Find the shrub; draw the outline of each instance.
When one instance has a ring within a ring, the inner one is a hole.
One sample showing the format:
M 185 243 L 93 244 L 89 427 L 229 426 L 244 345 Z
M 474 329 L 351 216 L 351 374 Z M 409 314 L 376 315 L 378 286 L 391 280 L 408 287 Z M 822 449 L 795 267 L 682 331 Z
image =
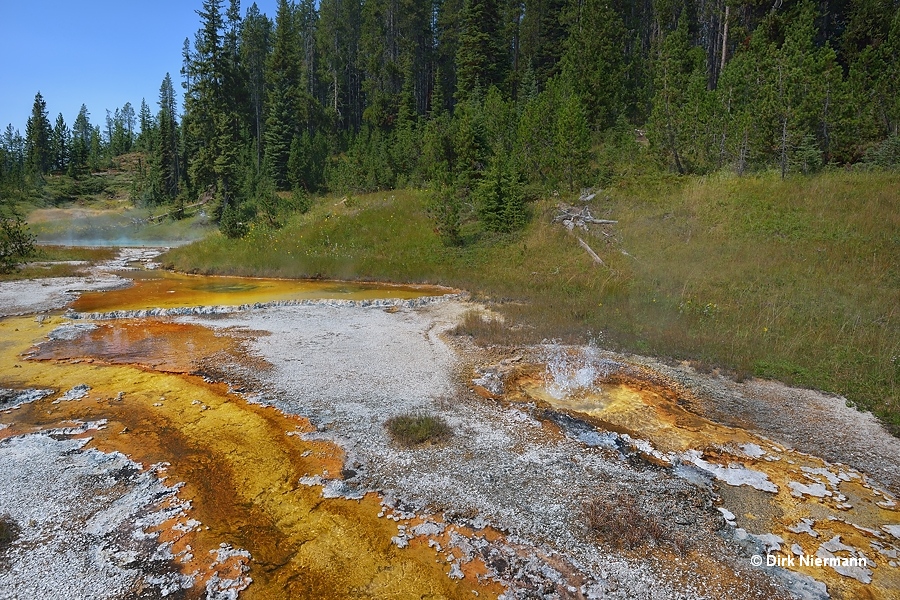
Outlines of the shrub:
M 248 233 L 250 227 L 248 223 L 252 216 L 245 205 L 234 206 L 235 200 L 227 203 L 223 209 L 219 225 L 220 231 L 227 237 L 231 239 L 242 238 Z
M 634 496 L 622 495 L 611 498 L 597 498 L 585 504 L 584 509 L 586 521 L 591 531 L 607 542 L 617 547 L 632 549 L 651 543 L 655 546 L 667 541 L 674 541 L 657 519 L 641 510 Z M 679 544 L 674 545 L 680 550 Z
M 524 193 L 520 184 L 518 174 L 510 162 L 502 157 L 496 157 L 487 170 L 475 191 L 475 199 L 481 221 L 484 229 L 491 232 L 510 232 L 518 230 L 524 227 L 527 221 Z
M 35 237 L 27 232 L 23 220 L 17 215 L 11 216 L 0 214 L 0 273 L 8 273 L 13 271 L 18 263 L 27 259 L 33 255 Z
M 864 158 L 865 163 L 872 166 L 888 169 L 897 168 L 900 164 L 900 135 L 894 134 L 867 152 Z
M 423 413 L 406 413 L 391 418 L 386 421 L 385 425 L 392 438 L 397 442 L 405 446 L 413 446 L 423 444 L 427 442 L 436 443 L 446 440 L 451 434 L 451 430 L 449 426 L 441 417 Z

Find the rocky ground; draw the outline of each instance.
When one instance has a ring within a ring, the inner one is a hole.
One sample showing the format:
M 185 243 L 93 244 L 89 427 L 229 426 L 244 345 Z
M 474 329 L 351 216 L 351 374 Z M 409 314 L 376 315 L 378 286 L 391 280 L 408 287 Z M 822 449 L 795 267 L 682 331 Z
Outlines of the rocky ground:
M 835 462 L 847 464 L 869 474 L 896 495 L 900 495 L 900 439 L 890 434 L 871 413 L 859 411 L 849 407 L 846 399 L 840 396 L 807 389 L 793 388 L 775 381 L 751 379 L 739 383 L 717 374 L 700 374 L 688 364 L 672 365 L 644 357 L 630 356 L 626 360 L 645 365 L 692 390 L 693 409 L 720 423 L 753 430 L 798 450 Z
M 169 518 L 172 510 L 162 506 L 175 492 L 161 483 L 154 471 L 144 471 L 122 454 L 108 454 L 84 448 L 87 439 L 71 439 L 72 434 L 82 434 L 104 424 L 96 423 L 71 431 L 54 431 L 8 439 L 0 445 L 0 511 L 15 516 L 15 538 L 9 548 L 0 554 L 0 599 L 44 598 L 99 599 L 130 597 L 163 597 L 179 591 L 184 581 L 171 556 L 146 529 Z
M 472 304 L 456 298 L 420 306 L 410 302 L 383 306 L 323 302 L 208 315 L 174 316 L 173 321 L 200 325 L 241 339 L 245 353 L 216 356 L 198 364 L 205 377 L 228 382 L 249 400 L 309 419 L 317 430 L 303 437 L 336 442 L 347 452 L 343 472 L 301 478 L 303 485 L 321 486 L 323 497 L 357 498 L 373 490 L 382 496 L 382 518 L 399 521 L 393 543 L 402 548 L 417 536 L 432 540 L 451 564 L 450 577 L 460 576 L 473 557 L 485 561 L 490 577 L 506 585 L 506 598 L 806 598 L 851 597 L 800 572 L 751 564 L 751 557 L 764 555 L 772 539 L 746 534 L 723 504 L 732 490 L 708 472 L 670 459 L 641 441 L 600 428 L 595 421 L 533 401 L 510 401 L 511 375 L 530 365 L 543 377 L 590 388 L 602 370 L 633 370 L 649 381 L 677 389 L 684 408 L 718 423 L 751 431 L 778 445 L 838 462 L 870 475 L 888 503 L 900 484 L 900 443 L 870 417 L 847 407 L 843 399 L 763 381 L 738 382 L 646 358 L 549 346 L 483 349 L 448 333 Z M 83 449 L 86 427 L 103 427 L 97 423 L 70 430 L 0 439 L 0 515 L 15 522 L 15 540 L 0 549 L 0 599 L 32 597 L 157 597 L 175 594 L 185 583 L 163 545 L 142 533 L 175 509 L 163 503 L 173 492 L 148 470 L 141 471 L 124 456 Z M 109 270 L 152 261 L 153 253 L 131 252 L 84 279 L 0 283 L 0 316 L 38 313 L 63 307 L 77 290 L 111 288 L 129 283 Z M 446 441 L 409 448 L 394 442 L 385 427 L 386 420 L 410 412 L 442 416 L 453 432 Z M 896 555 L 895 529 L 888 524 L 872 546 Z M 448 523 L 482 535 L 446 535 L 436 541 Z M 619 516 L 619 530 L 597 527 L 598 513 L 608 523 L 610 514 Z M 208 597 L 234 597 L 247 582 L 239 582 Z M 550 364 L 559 356 L 590 357 L 577 364 Z M 8 410 L 22 396 L 11 391 L 0 399 Z M 840 538 L 827 548 L 841 549 Z
M 716 505 L 712 482 L 702 477 L 690 481 L 627 450 L 581 421 L 531 405 L 513 405 L 475 395 L 465 374 L 473 375 L 476 366 L 510 356 L 509 350 L 489 352 L 445 334 L 471 304 L 445 301 L 422 309 L 389 311 L 376 308 L 286 307 L 208 319 L 189 319 L 208 327 L 261 332 L 248 346 L 249 355 L 262 358 L 271 366 L 261 370 L 259 363 L 219 365 L 227 379 L 253 392 L 255 400 L 311 419 L 322 438 L 335 440 L 348 451 L 347 478 L 331 488 L 349 495 L 371 489 L 385 493 L 410 513 L 439 513 L 451 521 L 498 528 L 518 544 L 519 551 L 496 574 L 511 586 L 509 596 L 610 597 L 824 597 L 822 586 L 788 571 L 749 569 L 748 557 L 762 548 L 757 539 L 735 540 Z M 614 504 L 631 495 L 640 496 L 640 509 L 665 531 L 658 542 L 638 552 L 621 552 L 613 539 L 600 543 L 587 523 L 585 507 L 599 498 Z M 410 449 L 394 444 L 383 425 L 391 416 L 426 411 L 443 417 L 455 432 L 447 443 Z M 718 565 L 685 581 L 679 577 L 692 552 L 714 557 Z M 545 354 L 545 349 L 519 349 L 534 355 Z M 691 547 L 687 552 L 678 545 L 681 540 Z

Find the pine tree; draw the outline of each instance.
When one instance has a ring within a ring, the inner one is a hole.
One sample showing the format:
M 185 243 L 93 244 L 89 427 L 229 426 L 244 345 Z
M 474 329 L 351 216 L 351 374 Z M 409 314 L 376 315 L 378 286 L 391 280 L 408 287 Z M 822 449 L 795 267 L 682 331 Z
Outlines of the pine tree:
M 138 119 L 140 130 L 135 143 L 138 150 L 145 152 L 149 151 L 153 144 L 152 142 L 153 130 L 155 126 L 154 119 L 146 100 L 142 98 L 141 106 Z
M 897 135 L 900 130 L 900 38 L 900 6 L 889 20 L 889 28 L 883 21 L 873 25 L 871 18 L 859 18 L 863 23 L 872 27 L 858 26 L 860 36 L 872 42 L 857 49 L 852 55 L 854 59 L 850 66 L 848 81 L 849 91 L 853 99 L 850 105 L 856 108 L 855 121 L 855 138 L 863 145 L 870 144 L 889 135 Z M 854 46 L 862 45 L 864 41 L 855 41 Z
M 375 127 L 389 128 L 398 122 L 400 109 L 409 109 L 411 114 L 424 114 L 427 103 L 427 93 L 433 34 L 431 30 L 429 3 L 412 0 L 370 0 L 363 4 L 360 46 L 361 65 L 364 71 L 363 88 L 367 105 L 363 115 L 366 123 Z M 403 102 L 409 103 L 405 108 L 400 107 Z
M 364 76 L 362 87 L 366 100 L 366 107 L 363 113 L 363 121 L 371 127 L 387 128 L 396 120 L 398 109 L 397 99 L 402 85 L 400 59 L 400 34 L 398 23 L 400 17 L 396 0 L 368 0 L 362 4 L 362 22 L 360 34 L 360 48 L 361 64 Z
M 803 2 L 797 8 L 791 19 L 785 22 L 784 41 L 775 53 L 774 78 L 775 113 L 780 130 L 776 132 L 776 145 L 778 149 L 778 161 L 783 178 L 795 160 L 794 153 L 805 144 L 803 165 L 809 165 L 810 145 L 815 146 L 821 156 L 824 143 L 830 145 L 830 134 L 833 130 L 829 109 L 834 110 L 835 96 L 841 97 L 841 76 L 833 50 L 827 45 L 818 49 L 815 45 L 815 27 L 816 9 L 810 2 Z
M 554 153 L 556 138 L 555 121 L 552 117 L 557 107 L 556 86 L 550 86 L 547 90 L 530 96 L 524 103 L 518 123 L 516 142 L 516 156 L 521 170 L 532 183 L 546 183 L 553 177 Z
M 565 50 L 567 28 L 564 22 L 567 0 L 526 0 L 524 4 L 524 13 L 522 21 L 521 47 L 521 59 L 524 65 L 531 68 L 538 84 L 542 86 L 558 72 L 559 62 Z M 596 35 L 603 35 L 599 31 Z
M 434 90 L 431 105 L 431 112 L 436 113 L 453 108 L 457 86 L 457 66 L 456 61 L 462 25 L 461 18 L 463 5 L 465 0 L 434 0 L 432 12 L 432 19 L 435 25 L 434 37 L 436 45 L 434 52 Z
M 269 93 L 267 99 L 269 113 L 265 125 L 265 160 L 269 175 L 278 189 L 285 190 L 291 188 L 289 161 L 294 140 L 306 133 L 311 135 L 322 120 L 321 107 L 308 91 L 309 79 L 313 74 L 304 72 L 305 59 L 303 50 L 312 46 L 304 41 L 304 36 L 312 36 L 312 32 L 300 28 L 309 17 L 287 2 L 280 0 L 273 39 L 273 50 L 267 65 Z
M 561 94 L 562 102 L 559 107 L 556 119 L 554 154 L 556 158 L 556 173 L 567 186 L 570 191 L 574 191 L 584 183 L 588 169 L 590 157 L 591 138 L 588 122 L 580 97 L 574 92 L 566 90 Z
M 457 190 L 451 186 L 444 184 L 437 184 L 429 195 L 427 209 L 429 215 L 435 224 L 435 229 L 445 244 L 449 246 L 459 245 L 461 241 L 460 233 L 461 221 L 461 204 L 457 194 Z
M 86 167 L 91 148 L 91 142 L 93 131 L 89 118 L 90 114 L 86 106 L 83 103 L 74 122 L 72 130 L 72 143 L 69 167 L 69 174 L 73 176 L 77 175 Z
M 458 103 L 453 114 L 451 133 L 452 162 L 451 167 L 456 186 L 460 189 L 461 196 L 465 197 L 473 191 L 485 167 L 490 154 L 486 137 L 483 110 L 483 105 L 480 98 L 470 94 L 465 102 Z
M 53 161 L 51 142 L 52 128 L 49 120 L 45 101 L 39 91 L 35 97 L 31 115 L 26 124 L 26 169 L 35 177 L 39 177 L 49 171 Z
M 251 109 L 250 121 L 255 145 L 256 170 L 260 169 L 262 165 L 265 98 L 266 90 L 266 62 L 271 49 L 272 22 L 263 14 L 261 14 L 255 2 L 248 10 L 244 20 L 241 32 L 241 62 L 247 74 L 247 86 Z
M 604 128 L 612 126 L 618 114 L 622 114 L 626 97 L 625 82 L 625 28 L 618 14 L 604 0 L 572 0 L 564 19 L 568 25 L 569 35 L 565 42 L 565 51 L 562 60 L 564 73 L 576 92 L 584 99 L 590 124 Z
M 71 134 L 66 124 L 62 113 L 58 113 L 52 136 L 52 170 L 63 172 L 68 168 Z
M 362 76 L 359 61 L 360 32 L 362 19 L 360 2 L 343 0 L 319 0 L 319 19 L 316 29 L 316 46 L 324 79 L 321 98 L 322 102 L 332 121 L 349 130 L 356 131 L 361 126 L 363 109 Z
M 25 169 L 25 142 L 19 131 L 9 124 L 4 131 L 0 145 L 3 150 L 0 165 L 0 189 L 12 196 L 12 192 L 23 192 L 26 186 Z
M 134 109 L 130 102 L 126 102 L 121 111 L 121 120 L 124 127 L 123 136 L 124 134 L 125 152 L 129 152 L 133 149 L 135 138 L 135 128 L 136 122 Z
M 183 125 L 185 129 L 190 179 L 195 193 L 216 187 L 215 161 L 219 151 L 217 147 L 217 124 L 220 113 L 228 109 L 223 90 L 225 64 L 222 31 L 224 26 L 222 14 L 222 0 L 203 0 L 203 9 L 197 12 L 201 20 L 201 26 L 195 37 L 194 52 L 186 51 L 184 74 L 186 88 L 185 92 Z
M 648 135 L 656 151 L 682 175 L 696 168 L 701 161 L 693 159 L 692 153 L 706 147 L 707 140 L 696 133 L 703 130 L 706 106 L 710 101 L 706 88 L 707 71 L 705 65 L 705 56 L 702 49 L 691 45 L 688 36 L 688 17 L 682 14 L 675 29 L 667 34 L 661 44 L 655 66 L 653 107 L 648 125 Z
M 465 0 L 460 18 L 460 31 L 456 56 L 456 100 L 462 103 L 478 90 L 487 90 L 491 85 L 504 86 L 509 66 L 502 33 L 500 14 L 497 0 Z
M 526 222 L 526 213 L 524 196 L 519 180 L 518 174 L 511 160 L 505 155 L 496 155 L 491 161 L 476 189 L 476 196 L 479 218 L 485 231 L 507 233 L 520 229 Z
M 174 89 L 170 75 L 167 73 L 161 84 L 159 94 L 159 110 L 156 120 L 158 128 L 158 135 L 155 140 L 156 144 L 155 162 L 158 166 L 157 176 L 159 181 L 156 186 L 161 196 L 159 200 L 171 202 L 178 194 L 180 172 L 179 171 L 177 140 L 176 103 Z
M 90 142 L 87 160 L 87 164 L 92 172 L 100 171 L 104 166 L 105 150 L 100 126 L 94 126 L 90 134 Z
M 288 189 L 290 185 L 288 174 L 288 163 L 294 138 L 300 136 L 301 124 L 306 125 L 307 116 L 299 113 L 301 109 L 301 67 L 299 54 L 300 42 L 296 26 L 294 7 L 286 0 L 279 0 L 273 44 L 273 51 L 269 59 L 267 70 L 269 92 L 267 100 L 269 111 L 265 126 L 265 156 L 270 176 L 278 189 Z
M 300 189 L 307 193 L 318 191 L 322 185 L 328 149 L 327 142 L 322 134 L 317 133 L 311 136 L 307 130 L 299 137 L 295 137 L 292 143 L 288 164 L 288 176 L 292 190 Z

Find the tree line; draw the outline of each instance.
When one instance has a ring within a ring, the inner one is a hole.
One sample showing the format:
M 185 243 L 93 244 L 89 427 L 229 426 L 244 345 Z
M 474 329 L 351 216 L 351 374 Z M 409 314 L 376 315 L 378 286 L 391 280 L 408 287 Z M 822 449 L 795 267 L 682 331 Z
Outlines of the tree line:
M 57 170 L 78 176 L 125 152 L 140 151 L 143 157 L 134 190 L 141 203 L 172 203 L 176 210 L 203 197 L 226 235 L 240 236 L 253 218 L 275 225 L 286 208 L 304 209 L 309 194 L 325 190 L 376 190 L 409 185 L 430 187 L 432 212 L 447 241 L 458 241 L 461 222 L 472 218 L 486 231 L 512 231 L 526 222 L 525 201 L 534 190 L 575 189 L 610 176 L 611 163 L 636 156 L 641 142 L 659 166 L 679 173 L 705 173 L 726 169 L 739 173 L 775 168 L 784 175 L 864 162 L 889 166 L 900 163 L 900 5 L 894 0 L 535 0 L 280 0 L 273 20 L 252 4 L 243 14 L 239 0 L 204 0 L 198 12 L 200 28 L 183 46 L 181 113 L 170 75 L 165 76 L 153 111 L 144 100 L 137 117 L 130 105 L 107 114 L 105 128 L 91 125 L 84 106 L 69 131 L 61 115 L 51 124 L 39 93 L 24 138 L 8 126 L 0 145 L 0 182 L 25 182 Z

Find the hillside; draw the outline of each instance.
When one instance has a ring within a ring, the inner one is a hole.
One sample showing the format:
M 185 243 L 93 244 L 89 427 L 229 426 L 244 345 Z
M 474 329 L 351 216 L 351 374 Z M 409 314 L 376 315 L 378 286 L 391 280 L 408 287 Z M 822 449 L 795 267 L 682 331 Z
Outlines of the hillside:
M 590 233 L 552 223 L 561 197 L 534 202 L 531 224 L 519 234 L 492 236 L 464 230 L 461 247 L 443 245 L 425 211 L 428 192 L 402 191 L 320 199 L 307 214 L 293 216 L 281 230 L 255 226 L 243 240 L 229 240 L 219 234 L 165 255 L 169 266 L 183 271 L 242 275 L 342 278 L 438 283 L 462 288 L 491 303 L 503 318 L 502 324 L 469 317 L 463 328 L 483 343 L 513 344 L 552 339 L 587 341 L 638 353 L 692 361 L 698 369 L 721 368 L 737 380 L 752 375 L 842 394 L 861 408 L 872 410 L 896 433 L 900 430 L 900 324 L 896 310 L 900 303 L 900 218 L 895 209 L 900 180 L 897 174 L 832 172 L 815 177 L 781 180 L 775 176 L 688 178 L 627 184 L 599 192 L 588 205 L 595 217 L 619 221 L 614 225 L 590 225 Z M 599 265 L 579 246 L 580 236 L 604 262 Z

